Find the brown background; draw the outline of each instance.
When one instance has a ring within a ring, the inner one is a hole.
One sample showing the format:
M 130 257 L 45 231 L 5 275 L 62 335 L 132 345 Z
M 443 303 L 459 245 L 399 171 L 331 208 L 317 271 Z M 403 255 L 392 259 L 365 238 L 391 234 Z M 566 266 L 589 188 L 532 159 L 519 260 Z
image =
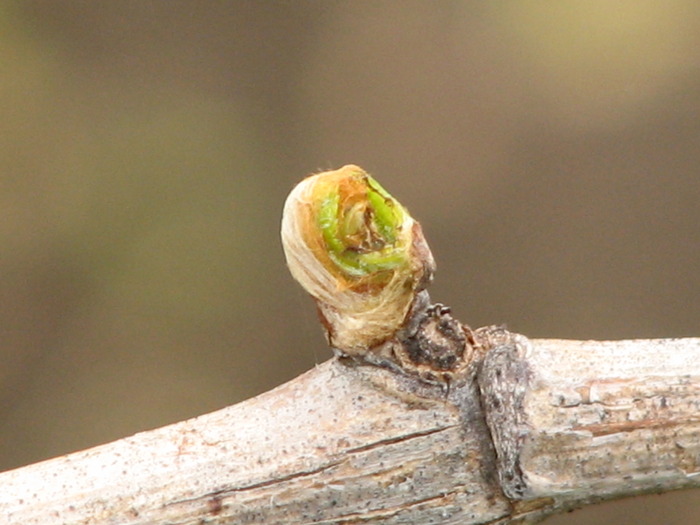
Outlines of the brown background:
M 208 412 L 270 389 L 329 357 L 310 301 L 287 274 L 277 234 L 282 204 L 293 183 L 312 171 L 355 162 L 374 174 L 422 223 L 440 268 L 431 293 L 471 326 L 499 323 L 532 337 L 609 338 L 700 336 L 698 297 L 700 290 L 700 4 L 696 2 L 309 2 L 197 1 L 89 2 L 2 2 L 0 11 L 0 469 L 11 468 Z M 550 523 L 696 524 L 700 494 L 688 492 L 617 502 L 553 519 Z

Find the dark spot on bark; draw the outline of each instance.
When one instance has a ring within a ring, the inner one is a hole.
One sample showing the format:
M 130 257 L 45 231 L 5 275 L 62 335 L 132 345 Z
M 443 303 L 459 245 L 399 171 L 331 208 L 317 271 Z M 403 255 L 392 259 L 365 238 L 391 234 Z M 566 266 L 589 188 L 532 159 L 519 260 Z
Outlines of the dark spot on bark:
M 210 498 L 208 502 L 208 509 L 209 513 L 213 515 L 217 515 L 221 512 L 223 508 L 223 504 L 221 496 L 215 496 Z
M 421 321 L 415 333 L 403 341 L 406 350 L 409 358 L 415 365 L 426 365 L 437 371 L 449 371 L 454 370 L 463 357 L 466 344 L 466 337 L 461 324 L 451 316 L 449 308 L 437 304 L 430 307 Z

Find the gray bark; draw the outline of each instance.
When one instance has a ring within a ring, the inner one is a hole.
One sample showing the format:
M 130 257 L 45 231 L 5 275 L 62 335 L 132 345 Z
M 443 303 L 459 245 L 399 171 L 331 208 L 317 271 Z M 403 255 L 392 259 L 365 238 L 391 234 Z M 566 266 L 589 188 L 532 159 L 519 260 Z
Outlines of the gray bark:
M 511 524 L 538 520 L 548 515 L 601 500 L 700 486 L 700 339 L 642 340 L 614 342 L 535 340 L 504 332 L 495 335 L 492 350 L 472 362 L 464 375 L 446 388 L 386 369 L 333 359 L 273 390 L 226 409 L 76 453 L 0 474 L 0 514 L 8 524 L 124 524 L 265 523 L 336 524 L 365 523 Z

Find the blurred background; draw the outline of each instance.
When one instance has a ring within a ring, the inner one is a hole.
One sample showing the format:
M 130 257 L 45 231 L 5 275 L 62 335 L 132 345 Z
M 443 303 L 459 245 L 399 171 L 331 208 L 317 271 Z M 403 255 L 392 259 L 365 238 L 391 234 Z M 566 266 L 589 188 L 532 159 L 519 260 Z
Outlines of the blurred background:
M 531 337 L 594 339 L 700 336 L 700 4 L 693 1 L 645 2 L 342 2 L 168 1 L 119 2 L 6 1 L 0 8 L 0 470 L 12 468 L 209 412 L 267 390 L 330 358 L 312 303 L 287 273 L 278 235 L 282 203 L 295 183 L 309 173 L 354 162 L 369 171 L 421 221 L 438 264 L 432 299 L 451 305 L 457 317 L 474 327 L 498 322 Z M 700 493 L 687 492 L 615 502 L 553 519 L 549 523 L 696 524 Z

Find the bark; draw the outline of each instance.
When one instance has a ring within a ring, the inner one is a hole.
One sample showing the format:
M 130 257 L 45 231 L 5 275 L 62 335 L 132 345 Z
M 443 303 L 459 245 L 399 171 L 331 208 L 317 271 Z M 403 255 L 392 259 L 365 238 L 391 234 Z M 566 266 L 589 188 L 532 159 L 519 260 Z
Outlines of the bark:
M 367 523 L 508 524 L 535 521 L 548 515 L 600 500 L 700 486 L 700 339 L 640 340 L 615 342 L 536 340 L 498 330 L 490 335 L 491 349 L 474 359 L 464 373 L 446 387 L 379 367 L 336 358 L 271 391 L 223 410 L 76 453 L 0 474 L 0 516 L 9 524 L 124 524 L 265 523 L 334 524 Z

